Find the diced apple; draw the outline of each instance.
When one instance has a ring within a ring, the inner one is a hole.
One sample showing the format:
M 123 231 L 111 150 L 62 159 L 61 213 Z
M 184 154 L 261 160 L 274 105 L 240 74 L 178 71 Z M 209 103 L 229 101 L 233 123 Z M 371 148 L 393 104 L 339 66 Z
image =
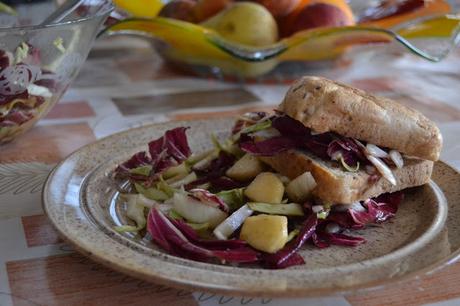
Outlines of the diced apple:
M 261 161 L 255 156 L 247 154 L 240 159 L 230 168 L 227 170 L 226 175 L 231 178 L 240 181 L 248 181 L 254 178 L 263 171 L 263 165 Z
M 287 226 L 288 222 L 287 217 L 283 216 L 261 214 L 256 216 L 248 217 L 243 224 L 240 235 L 240 239 L 244 240 L 255 249 L 269 253 L 274 253 L 283 248 L 287 241 L 288 235 L 288 231 Z
M 280 179 L 274 173 L 268 172 L 261 173 L 249 184 L 244 193 L 250 199 L 255 202 L 259 202 L 277 204 L 281 203 L 283 197 L 284 191 L 284 186 Z
M 286 192 L 290 200 L 297 203 L 301 203 L 305 201 L 310 195 L 312 190 L 316 187 L 316 182 L 310 172 L 306 172 L 301 175 L 297 177 L 288 184 L 286 188 Z

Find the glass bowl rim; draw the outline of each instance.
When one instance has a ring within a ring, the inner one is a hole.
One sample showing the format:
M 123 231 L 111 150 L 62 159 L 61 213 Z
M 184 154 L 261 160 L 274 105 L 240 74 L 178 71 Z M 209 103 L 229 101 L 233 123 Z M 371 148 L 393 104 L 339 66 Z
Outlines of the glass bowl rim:
M 84 17 L 72 20 L 64 21 L 50 24 L 40 25 L 15 26 L 11 27 L 0 27 L 0 33 L 4 33 L 22 31 L 32 31 L 57 27 L 78 24 L 83 23 L 109 14 L 114 10 L 115 6 L 111 0 L 101 0 L 101 9 L 89 16 Z

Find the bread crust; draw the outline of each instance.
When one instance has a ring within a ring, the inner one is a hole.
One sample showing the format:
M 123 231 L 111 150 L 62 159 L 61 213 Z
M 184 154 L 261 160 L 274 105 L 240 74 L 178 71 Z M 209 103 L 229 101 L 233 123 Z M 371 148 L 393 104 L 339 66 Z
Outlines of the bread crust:
M 400 169 L 396 168 L 391 168 L 398 184 L 393 185 L 384 178 L 380 176 L 374 181 L 366 171 L 362 170 L 355 172 L 344 171 L 337 162 L 331 161 L 325 161 L 311 154 L 294 150 L 289 150 L 273 156 L 267 157 L 259 157 L 259 159 L 269 165 L 278 172 L 292 179 L 293 179 L 307 171 L 309 171 L 315 179 L 317 186 L 312 190 L 313 195 L 325 201 L 331 202 L 333 204 L 342 204 L 365 200 L 387 192 L 394 192 L 407 188 L 422 185 L 428 183 L 431 176 L 433 165 L 433 161 L 417 159 L 405 159 L 404 167 Z
M 405 154 L 434 161 L 438 160 L 442 145 L 442 137 L 439 130 L 435 124 L 420 113 L 387 98 L 373 96 L 361 90 L 320 77 L 307 76 L 298 80 L 292 85 L 278 109 L 293 118 L 299 121 L 316 132 L 322 133 L 332 131 L 344 136 L 350 137 L 388 148 L 395 149 Z

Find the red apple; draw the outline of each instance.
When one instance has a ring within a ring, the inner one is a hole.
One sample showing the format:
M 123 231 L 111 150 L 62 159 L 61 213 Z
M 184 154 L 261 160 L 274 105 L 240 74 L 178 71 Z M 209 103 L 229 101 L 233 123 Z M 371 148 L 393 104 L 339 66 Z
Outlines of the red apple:
M 233 2 L 233 0 L 198 0 L 194 9 L 195 16 L 197 20 L 197 22 L 201 22 L 215 15 L 227 7 L 227 6 Z
M 163 7 L 159 13 L 159 16 L 164 17 L 170 18 L 177 19 L 189 22 L 197 22 L 194 11 L 195 5 L 196 7 L 196 2 L 192 0 L 174 0 L 169 2 Z
M 302 10 L 297 16 L 289 30 L 290 34 L 303 30 L 321 27 L 337 27 L 351 25 L 355 22 L 349 18 L 346 13 L 337 6 L 324 3 L 316 3 L 309 5 L 305 6 Z
M 282 17 L 287 15 L 295 9 L 298 4 L 299 4 L 300 0 L 256 0 L 254 1 L 266 7 L 272 14 L 275 18 L 277 18 Z

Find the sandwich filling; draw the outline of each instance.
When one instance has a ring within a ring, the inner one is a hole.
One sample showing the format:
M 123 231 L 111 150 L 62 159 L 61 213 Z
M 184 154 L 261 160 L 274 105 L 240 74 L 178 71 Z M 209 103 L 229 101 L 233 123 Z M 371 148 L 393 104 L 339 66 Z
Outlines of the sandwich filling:
M 405 165 L 402 156 L 398 151 L 384 148 L 352 138 L 343 136 L 332 132 L 323 133 L 319 134 L 305 126 L 300 122 L 280 112 L 272 117 L 262 111 L 256 113 L 248 113 L 239 117 L 232 130 L 233 135 L 235 140 L 243 151 L 257 156 L 273 156 L 284 151 L 293 149 L 310 152 L 321 159 L 335 162 L 346 171 L 354 172 L 361 169 L 367 172 L 372 180 L 376 180 L 381 176 L 396 186 L 396 180 L 391 169 L 393 167 L 401 168 Z

